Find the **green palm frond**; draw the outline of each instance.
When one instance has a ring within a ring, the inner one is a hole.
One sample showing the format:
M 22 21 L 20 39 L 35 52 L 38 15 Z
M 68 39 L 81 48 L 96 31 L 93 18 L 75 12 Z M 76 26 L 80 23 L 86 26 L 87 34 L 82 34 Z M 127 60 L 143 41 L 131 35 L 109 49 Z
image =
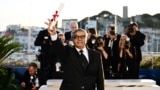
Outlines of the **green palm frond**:
M 4 67 L 0 66 L 0 77 L 7 74 L 7 70 Z M 1 78 L 0 78 L 1 79 Z
M 21 50 L 21 46 L 22 46 L 19 42 L 15 42 L 11 41 L 13 40 L 13 37 L 8 37 L 2 36 L 4 37 L 0 37 L 0 64 L 2 62 L 9 56 L 13 53 L 18 51 Z
M 0 90 L 22 90 L 22 89 L 15 77 L 15 74 L 13 72 L 9 71 L 10 70 L 4 67 L 0 66 L 0 71 L 1 69 L 0 74 Z

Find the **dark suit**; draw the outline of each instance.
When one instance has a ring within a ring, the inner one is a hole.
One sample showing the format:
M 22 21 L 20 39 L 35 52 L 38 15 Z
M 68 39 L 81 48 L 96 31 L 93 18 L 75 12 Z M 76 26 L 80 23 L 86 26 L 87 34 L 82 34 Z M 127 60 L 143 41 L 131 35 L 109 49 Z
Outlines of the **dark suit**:
M 37 77 L 39 81 L 39 87 L 38 86 L 37 89 L 38 90 L 38 88 L 41 86 L 46 84 L 46 81 L 45 83 L 43 79 L 44 79 L 43 73 L 39 70 L 38 70 L 37 74 L 33 75 L 36 76 L 31 80 L 30 76 L 31 78 L 31 76 L 28 71 L 27 69 L 23 76 L 22 82 L 25 82 L 26 86 L 24 89 L 25 90 L 31 90 L 32 86 L 33 83 L 35 86 L 35 77 Z M 32 82 L 31 83 L 31 81 L 32 81 Z
M 104 78 L 102 66 L 102 62 L 100 57 L 100 53 L 94 51 L 90 49 L 86 49 L 88 50 L 89 59 L 89 63 L 85 71 L 82 66 L 80 56 L 78 52 L 75 48 L 76 47 L 65 46 L 65 47 L 61 45 L 60 47 L 60 44 L 57 48 L 59 47 L 59 51 L 58 49 L 57 54 L 59 53 L 59 55 L 62 59 L 64 64 L 64 69 L 63 80 L 61 85 L 60 90 L 95 90 L 95 87 L 97 87 L 97 90 L 104 90 Z
M 133 36 L 129 36 L 131 44 L 131 48 L 133 52 L 134 50 L 135 55 L 136 67 L 137 65 L 136 70 L 135 76 L 138 78 L 139 78 L 139 73 L 140 63 L 142 59 L 141 46 L 145 45 L 144 44 L 145 38 L 146 36 L 142 33 L 140 31 L 136 31 L 136 34 Z
M 69 41 L 71 38 L 71 31 L 65 33 L 65 37 L 66 41 Z
M 108 55 L 108 59 L 107 63 L 106 67 L 107 65 L 107 72 L 111 73 L 110 72 L 110 69 L 113 73 L 117 73 L 119 71 L 117 71 L 119 56 L 119 42 L 121 35 L 117 34 L 117 39 L 115 40 L 113 40 L 113 44 L 111 49 L 111 46 L 108 46 L 111 39 L 108 37 L 104 36 L 105 38 L 105 51 L 106 51 Z M 106 78 L 118 78 L 116 77 L 112 77 L 112 75 L 111 75 L 108 77 Z M 111 65 L 112 67 L 113 68 L 110 67 Z
M 55 54 L 58 49 L 56 48 L 51 47 L 57 42 L 51 40 L 51 38 L 47 30 L 43 30 L 41 31 L 40 31 L 35 41 L 35 46 L 41 46 L 41 52 L 40 50 L 41 54 L 39 56 L 40 66 L 41 66 L 40 68 L 44 73 L 45 71 L 46 80 L 51 78 L 55 78 L 54 79 L 58 77 L 57 74 L 55 64 L 59 58 L 55 55 L 57 54 Z

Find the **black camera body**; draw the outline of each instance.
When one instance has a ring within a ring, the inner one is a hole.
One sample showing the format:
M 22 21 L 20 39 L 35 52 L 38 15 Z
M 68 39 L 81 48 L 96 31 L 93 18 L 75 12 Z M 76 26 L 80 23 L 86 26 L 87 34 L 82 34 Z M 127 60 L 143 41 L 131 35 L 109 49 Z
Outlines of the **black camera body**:
M 130 47 L 127 45 L 125 45 L 125 49 L 128 49 Z
M 129 26 L 128 31 L 129 33 L 133 33 L 134 32 L 134 28 L 133 30 L 132 26 L 133 25 Z
M 129 49 L 130 45 L 130 44 L 127 40 L 125 43 L 125 49 Z
M 95 43 L 95 46 L 98 47 L 103 46 L 103 42 L 102 42 L 99 40 L 98 39 Z

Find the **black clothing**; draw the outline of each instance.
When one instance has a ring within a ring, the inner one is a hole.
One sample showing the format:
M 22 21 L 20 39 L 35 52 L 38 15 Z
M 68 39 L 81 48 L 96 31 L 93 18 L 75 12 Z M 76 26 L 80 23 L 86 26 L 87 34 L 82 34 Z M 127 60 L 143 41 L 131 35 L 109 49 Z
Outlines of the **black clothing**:
M 136 34 L 133 36 L 131 36 L 129 35 L 130 40 L 131 44 L 131 48 L 133 52 L 134 50 L 135 54 L 136 67 L 136 71 L 135 75 L 137 78 L 138 80 L 139 76 L 139 73 L 140 63 L 142 59 L 141 46 L 145 45 L 144 44 L 145 39 L 145 35 L 139 31 L 136 31 Z
M 46 84 L 46 81 L 45 83 L 43 79 L 45 78 L 43 74 L 45 72 L 41 72 L 38 68 L 38 70 L 36 74 L 32 76 L 30 75 L 28 70 L 27 69 L 23 76 L 22 82 L 25 82 L 26 86 L 26 87 L 22 89 L 27 90 L 31 90 L 33 87 L 33 85 L 36 85 L 36 78 L 38 78 L 38 80 L 39 84 L 38 82 L 39 86 L 35 88 L 37 88 L 37 90 L 38 90 L 39 87 Z M 31 77 L 32 77 L 32 78 L 31 79 Z
M 125 79 L 136 79 L 136 78 L 135 74 L 134 76 L 136 68 L 136 64 L 133 53 L 132 52 L 133 58 L 130 58 L 128 54 L 126 52 L 126 55 L 124 51 L 123 50 L 123 55 L 121 59 L 120 57 L 120 62 L 119 63 L 121 64 L 120 69 L 120 71 L 118 72 L 122 73 L 122 78 Z
M 66 41 L 69 41 L 71 38 L 71 33 L 73 32 L 69 31 L 71 32 L 67 32 L 66 31 L 65 36 Z
M 75 47 L 68 46 L 58 45 L 53 45 L 53 47 L 57 47 L 59 50 L 57 52 L 58 56 L 62 58 L 64 65 L 64 70 L 63 79 L 62 83 L 60 87 L 60 90 L 95 90 L 96 86 L 97 88 L 97 90 L 104 90 L 104 79 L 102 65 L 101 58 L 99 53 L 94 51 L 90 49 L 87 49 L 88 51 L 89 62 L 85 70 L 84 69 L 82 65 L 82 61 L 78 51 L 77 51 Z M 58 40 L 57 43 L 58 44 Z
M 40 31 L 36 39 L 34 44 L 36 45 L 34 46 L 41 46 L 41 48 L 40 53 L 41 53 L 38 60 L 40 61 L 40 70 L 43 72 L 45 72 L 46 81 L 49 79 L 57 79 L 58 77 L 56 70 L 56 66 L 55 65 L 57 61 L 58 63 L 60 59 L 57 57 L 55 53 L 57 53 L 55 52 L 59 50 L 56 48 L 51 47 L 57 42 L 51 40 L 51 38 L 47 30 L 43 30 L 41 31 Z
M 88 64 L 88 63 L 87 59 L 83 53 L 83 50 L 80 50 L 80 54 L 82 62 L 82 65 L 84 69 L 85 70 Z

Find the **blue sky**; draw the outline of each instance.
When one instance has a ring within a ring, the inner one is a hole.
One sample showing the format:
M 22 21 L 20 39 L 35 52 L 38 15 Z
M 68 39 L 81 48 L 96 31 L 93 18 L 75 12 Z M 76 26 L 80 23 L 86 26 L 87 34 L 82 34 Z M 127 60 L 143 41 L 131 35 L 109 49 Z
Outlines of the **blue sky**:
M 94 15 L 99 13 L 104 10 L 110 11 L 112 13 L 117 15 L 122 16 L 123 5 L 124 6 L 128 6 L 128 16 L 133 16 L 146 13 L 153 15 L 157 13 L 160 13 L 158 0 L 0 0 L 0 30 L 5 30 L 5 27 L 10 24 L 19 24 L 29 26 L 41 26 L 45 27 L 47 26 L 43 23 L 48 20 L 47 19 L 47 18 L 51 18 L 52 16 L 58 8 L 60 4 L 60 3 L 64 3 L 64 7 L 62 10 L 58 19 L 59 19 L 59 26 L 61 26 L 61 20 L 64 19 L 68 19 L 75 18 L 79 20 L 83 19 L 85 17 Z

